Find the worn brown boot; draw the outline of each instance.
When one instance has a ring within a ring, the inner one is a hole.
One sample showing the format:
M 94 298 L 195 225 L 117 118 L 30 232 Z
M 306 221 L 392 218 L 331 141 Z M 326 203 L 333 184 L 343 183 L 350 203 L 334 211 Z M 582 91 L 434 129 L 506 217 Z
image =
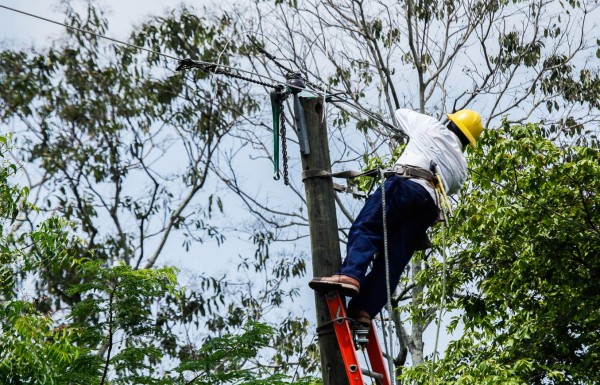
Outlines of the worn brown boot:
M 366 311 L 350 308 L 348 310 L 348 317 L 352 319 L 357 323 L 363 328 L 369 329 L 371 326 L 371 317 Z
M 353 297 L 359 294 L 360 286 L 359 281 L 351 277 L 344 275 L 334 275 L 329 277 L 314 277 L 309 283 L 309 287 L 318 292 L 327 292 L 335 289 L 345 296 Z

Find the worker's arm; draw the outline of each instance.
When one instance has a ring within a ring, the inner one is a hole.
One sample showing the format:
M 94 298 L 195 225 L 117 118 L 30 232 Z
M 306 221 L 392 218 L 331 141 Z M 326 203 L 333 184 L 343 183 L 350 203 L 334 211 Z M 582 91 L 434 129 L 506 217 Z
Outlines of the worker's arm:
M 414 114 L 418 114 L 417 113 L 409 109 L 402 108 L 395 111 L 395 118 L 399 128 L 407 135 L 410 137 L 415 127 L 414 122 Z
M 418 133 L 424 134 L 423 133 L 430 129 L 440 125 L 441 123 L 432 117 L 409 109 L 402 108 L 397 110 L 395 113 L 395 118 L 398 125 L 401 130 L 410 137 L 412 137 Z

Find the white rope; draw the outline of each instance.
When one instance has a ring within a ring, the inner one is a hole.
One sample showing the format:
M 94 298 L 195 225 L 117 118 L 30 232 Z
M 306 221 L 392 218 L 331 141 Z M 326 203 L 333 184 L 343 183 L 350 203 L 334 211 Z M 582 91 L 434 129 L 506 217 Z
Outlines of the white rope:
M 396 379 L 394 374 L 393 349 L 393 332 L 392 323 L 393 311 L 391 303 L 391 289 L 389 261 L 388 244 L 387 221 L 386 208 L 385 177 L 382 173 L 381 178 L 382 209 L 383 217 L 384 254 L 384 255 L 387 295 L 387 302 L 386 307 L 389 314 L 390 320 L 388 323 L 389 341 L 389 350 L 387 353 L 387 357 L 390 377 L 392 384 L 396 385 Z M 382 317 L 382 324 L 384 321 Z
M 437 351 L 440 331 L 443 311 L 445 304 L 446 280 L 446 262 L 447 260 L 445 236 L 445 225 L 446 224 L 442 223 L 442 253 L 443 263 L 442 286 L 442 295 L 440 301 L 437 324 L 436 331 L 436 336 L 434 345 L 434 349 L 432 361 L 431 372 L 431 384 L 434 385 L 434 377 L 436 358 L 438 353 Z
M 440 202 L 444 202 L 445 197 L 445 203 L 443 203 L 441 209 L 446 211 L 444 214 L 446 219 L 441 223 L 442 243 L 442 259 L 443 263 L 442 280 L 442 292 L 440 300 L 436 330 L 436 334 L 432 359 L 430 379 L 432 385 L 435 385 L 435 365 L 438 352 L 438 345 L 442 319 L 442 315 L 445 304 L 446 285 L 447 265 L 447 261 L 446 238 L 445 234 L 446 224 L 449 219 L 449 215 L 451 210 L 445 191 L 443 184 L 440 184 L 443 194 L 440 198 Z M 438 194 L 442 194 L 438 192 Z

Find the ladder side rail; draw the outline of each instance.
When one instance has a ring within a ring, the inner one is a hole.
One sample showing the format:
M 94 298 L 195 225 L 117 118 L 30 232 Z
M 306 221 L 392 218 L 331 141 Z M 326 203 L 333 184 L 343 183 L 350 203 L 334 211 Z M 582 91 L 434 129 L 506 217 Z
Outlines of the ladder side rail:
M 367 337 L 368 339 L 367 347 L 366 347 L 369 360 L 373 371 L 382 374 L 383 377 L 380 381 L 381 385 L 391 385 L 390 376 L 389 378 L 388 368 L 384 359 L 383 353 L 380 346 L 375 329 L 375 322 L 371 320 L 371 326 Z
M 339 293 L 335 291 L 326 294 L 327 303 L 338 342 L 347 375 L 348 380 L 351 385 L 365 385 L 360 366 L 354 345 L 353 337 L 345 311 L 345 307 Z

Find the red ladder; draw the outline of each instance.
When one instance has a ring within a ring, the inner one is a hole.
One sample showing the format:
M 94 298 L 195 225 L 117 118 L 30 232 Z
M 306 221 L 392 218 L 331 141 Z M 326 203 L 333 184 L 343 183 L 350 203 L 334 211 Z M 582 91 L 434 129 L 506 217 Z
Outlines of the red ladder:
M 337 291 L 331 291 L 325 295 L 344 364 L 348 379 L 351 385 L 365 385 L 364 376 L 369 377 L 374 379 L 378 385 L 391 385 L 383 354 L 379 344 L 375 329 L 375 324 L 371 320 L 371 326 L 367 335 L 368 342 L 366 344 L 368 358 L 372 368 L 372 371 L 360 368 L 355 343 L 349 321 L 347 317 L 343 299 Z

